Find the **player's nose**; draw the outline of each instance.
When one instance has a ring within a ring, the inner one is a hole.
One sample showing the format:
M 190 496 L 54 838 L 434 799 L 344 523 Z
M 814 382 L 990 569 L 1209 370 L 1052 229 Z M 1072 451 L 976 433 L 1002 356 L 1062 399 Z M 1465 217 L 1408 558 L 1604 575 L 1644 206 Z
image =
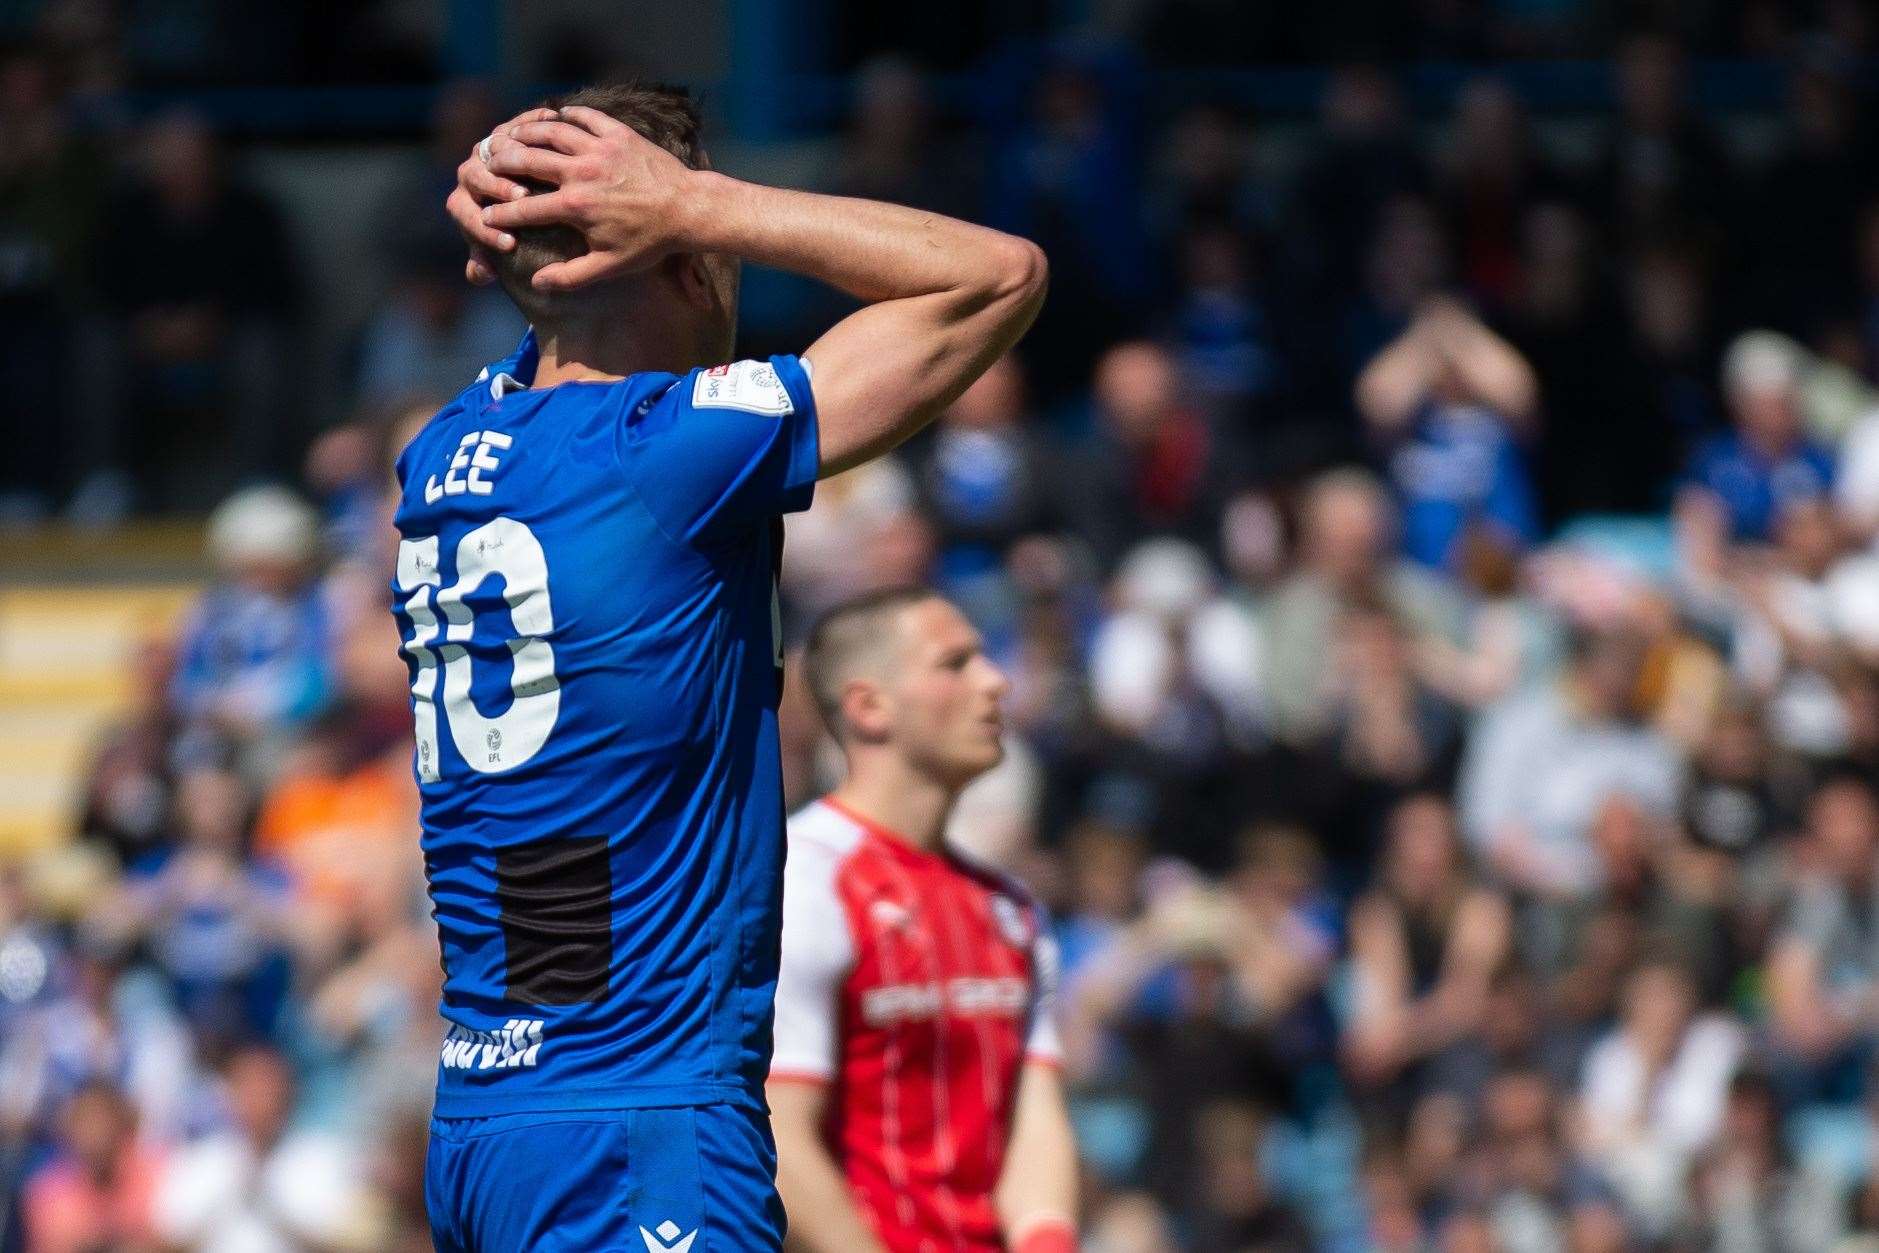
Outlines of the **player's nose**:
M 989 694 L 996 699 L 1001 699 L 1010 692 L 1011 684 L 1009 678 L 1002 669 L 986 659 L 983 663 L 985 674 L 985 686 Z

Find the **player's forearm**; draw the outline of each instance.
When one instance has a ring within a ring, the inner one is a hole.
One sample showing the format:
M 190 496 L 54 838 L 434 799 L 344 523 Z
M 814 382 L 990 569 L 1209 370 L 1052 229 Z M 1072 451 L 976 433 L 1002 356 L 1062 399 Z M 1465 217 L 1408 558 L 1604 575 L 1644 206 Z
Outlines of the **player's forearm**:
M 1059 1075 L 1055 1067 L 1031 1061 L 1021 1075 L 1011 1135 L 1001 1176 L 995 1191 L 995 1204 L 1009 1248 L 1016 1250 L 1055 1250 L 1075 1248 L 1075 1216 L 1077 1209 L 1077 1154 Z
M 878 1241 L 855 1206 L 846 1181 L 834 1159 L 814 1136 L 792 1135 L 779 1129 L 777 1185 L 788 1217 L 787 1253 L 884 1253 Z
M 774 188 L 700 170 L 694 175 L 676 231 L 684 250 L 729 253 L 757 263 L 816 278 L 868 304 L 947 292 L 978 300 L 1030 275 L 1037 263 L 1034 246 L 1013 236 L 934 213 L 882 202 Z

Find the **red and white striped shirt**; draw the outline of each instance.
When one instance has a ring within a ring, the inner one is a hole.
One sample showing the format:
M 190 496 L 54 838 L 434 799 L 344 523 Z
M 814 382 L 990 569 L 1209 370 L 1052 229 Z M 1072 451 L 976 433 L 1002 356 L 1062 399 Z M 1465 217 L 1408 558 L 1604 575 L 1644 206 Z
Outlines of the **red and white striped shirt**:
M 1049 1015 L 1056 954 L 1040 907 L 1011 880 L 949 851 L 927 852 L 828 800 L 810 805 L 790 820 L 786 868 L 782 964 L 777 990 L 772 1080 L 829 1084 L 827 1139 L 865 1218 L 891 1253 L 977 1253 L 1005 1248 L 992 1198 L 1004 1160 L 1020 1071 L 1027 1059 L 1057 1063 L 1061 1050 Z

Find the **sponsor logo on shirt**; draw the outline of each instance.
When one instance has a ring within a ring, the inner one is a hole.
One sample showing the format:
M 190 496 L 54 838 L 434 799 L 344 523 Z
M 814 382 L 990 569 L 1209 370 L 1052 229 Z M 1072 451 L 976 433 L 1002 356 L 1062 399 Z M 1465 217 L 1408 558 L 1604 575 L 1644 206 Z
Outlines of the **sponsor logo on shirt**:
M 441 1052 L 441 1064 L 447 1069 L 484 1071 L 536 1067 L 542 1043 L 543 1020 L 511 1019 L 499 1030 L 491 1032 L 475 1031 L 456 1025 L 450 1028 Z
M 869 989 L 861 995 L 862 1019 L 872 1026 L 884 1026 L 895 1022 L 930 1019 L 947 1009 L 956 1014 L 1018 1016 L 1027 1010 L 1030 993 L 1027 980 L 1013 976 L 997 977 L 962 977 L 939 983 L 885 985 Z

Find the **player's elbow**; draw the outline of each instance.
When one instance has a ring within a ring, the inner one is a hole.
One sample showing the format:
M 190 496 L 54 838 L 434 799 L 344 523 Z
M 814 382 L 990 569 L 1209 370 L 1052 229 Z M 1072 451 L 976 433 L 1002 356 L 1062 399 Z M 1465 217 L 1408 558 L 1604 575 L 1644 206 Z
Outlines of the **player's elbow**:
M 1033 242 L 1016 236 L 1002 236 L 991 269 L 992 276 L 991 293 L 995 302 L 1033 311 L 1040 305 L 1048 288 L 1049 278 L 1049 262 L 1043 250 Z

